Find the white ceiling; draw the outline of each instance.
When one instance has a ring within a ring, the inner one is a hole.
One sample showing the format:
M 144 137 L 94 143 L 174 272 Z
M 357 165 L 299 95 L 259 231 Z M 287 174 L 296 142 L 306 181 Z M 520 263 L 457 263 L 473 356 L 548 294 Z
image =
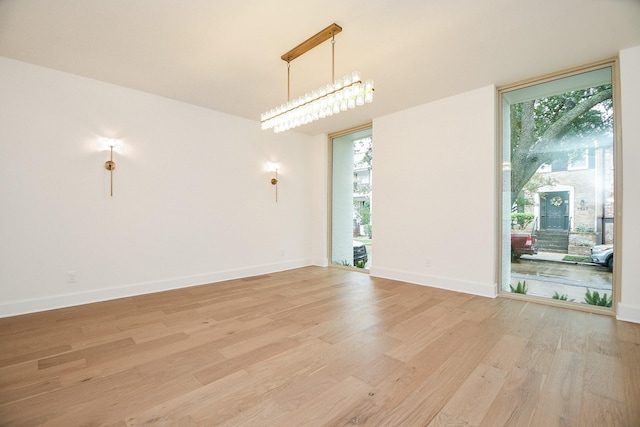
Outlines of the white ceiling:
M 375 102 L 298 129 L 302 132 L 313 134 L 338 131 L 399 110 L 491 84 L 501 85 L 614 56 L 619 50 L 640 45 L 640 0 L 325 0 L 321 2 L 291 0 L 0 0 L 0 55 L 19 60 L 139 90 L 258 121 L 261 113 L 287 100 L 286 65 L 280 56 L 335 21 L 344 30 L 336 36 L 335 76 L 359 70 L 365 79 L 375 80 Z M 294 97 L 328 83 L 331 78 L 331 43 L 327 42 L 291 62 L 291 92 Z

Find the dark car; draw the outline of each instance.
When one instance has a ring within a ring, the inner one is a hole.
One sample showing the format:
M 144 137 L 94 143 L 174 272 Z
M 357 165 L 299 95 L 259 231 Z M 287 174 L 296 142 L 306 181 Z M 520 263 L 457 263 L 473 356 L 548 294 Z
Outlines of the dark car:
M 366 247 L 364 243 L 353 241 L 353 258 L 354 266 L 360 265 L 364 267 L 368 260 L 368 255 Z
M 609 268 L 609 270 L 613 270 L 613 265 L 614 261 L 613 256 L 613 244 L 604 244 L 600 245 L 592 246 L 591 253 L 591 262 L 605 266 Z

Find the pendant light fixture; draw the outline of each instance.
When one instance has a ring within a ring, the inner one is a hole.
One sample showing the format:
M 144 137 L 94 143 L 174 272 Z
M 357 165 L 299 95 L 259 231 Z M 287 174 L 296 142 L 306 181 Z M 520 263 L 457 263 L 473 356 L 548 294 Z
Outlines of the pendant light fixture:
M 287 62 L 287 102 L 261 115 L 262 130 L 273 129 L 275 133 L 286 131 L 341 112 L 372 102 L 374 89 L 372 80 L 367 80 L 363 82 L 359 72 L 354 72 L 341 78 L 335 79 L 335 35 L 342 31 L 341 27 L 334 23 L 281 56 L 283 60 Z M 332 45 L 332 83 L 292 100 L 290 96 L 290 62 L 330 38 Z

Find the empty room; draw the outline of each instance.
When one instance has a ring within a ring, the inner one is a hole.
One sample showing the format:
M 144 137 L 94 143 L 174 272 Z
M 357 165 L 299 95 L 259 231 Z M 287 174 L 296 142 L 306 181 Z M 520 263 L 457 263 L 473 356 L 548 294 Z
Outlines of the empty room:
M 0 327 L 0 426 L 216 426 L 640 426 L 640 226 L 635 224 L 640 203 L 640 61 L 640 3 L 636 0 L 339 1 L 324 2 L 192 0 L 0 0 Z

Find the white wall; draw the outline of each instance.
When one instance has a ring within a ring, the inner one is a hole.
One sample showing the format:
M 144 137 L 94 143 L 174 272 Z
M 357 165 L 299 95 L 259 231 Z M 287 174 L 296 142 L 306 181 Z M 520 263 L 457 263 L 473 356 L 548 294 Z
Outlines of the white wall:
M 276 135 L 260 131 L 258 123 L 112 85 L 0 58 L 0 212 L 0 316 L 252 275 L 311 264 L 327 265 L 327 135 L 311 137 L 292 132 Z M 496 296 L 495 247 L 495 89 L 489 86 L 376 119 L 373 124 L 375 169 L 375 261 L 370 274 L 487 296 Z M 620 259 L 622 292 L 618 318 L 640 322 L 640 265 L 637 261 L 640 230 L 632 221 L 640 210 L 640 168 L 634 167 L 640 160 L 640 46 L 620 52 L 622 101 L 623 175 L 623 238 Z M 116 155 L 115 195 L 108 198 L 108 175 L 103 166 L 108 154 L 97 150 L 96 141 L 101 136 L 122 138 L 125 152 Z M 266 164 L 271 161 L 280 162 L 279 204 L 275 204 Z M 78 284 L 67 284 L 67 271 L 77 271 Z
M 313 259 L 311 264 L 325 267 L 328 266 L 328 205 L 328 138 L 327 134 L 322 134 L 314 137 L 315 139 L 311 145 L 311 150 L 307 160 L 308 168 L 308 172 L 312 178 L 312 198 L 310 207 L 311 211 L 311 229 L 312 239 L 311 243 Z
M 372 215 L 376 217 L 372 250 L 375 254 L 375 262 L 371 269 L 372 275 L 488 296 L 496 296 L 495 253 L 495 132 L 494 128 L 495 106 L 495 87 L 489 86 L 373 120 L 374 143 L 375 205 Z
M 639 256 L 640 228 L 637 221 L 639 217 L 640 207 L 640 139 L 640 46 L 621 51 L 619 56 L 620 61 L 622 129 L 623 183 L 622 214 L 623 227 L 621 256 L 616 255 L 616 263 L 620 262 L 621 272 L 621 301 L 618 307 L 618 319 L 640 323 L 640 267 Z
M 317 206 L 326 206 L 326 195 L 317 189 L 324 183 L 325 137 L 311 137 L 293 132 L 277 135 L 260 130 L 259 123 L 108 84 L 0 57 L 0 242 L 0 316 L 10 315 L 281 270 L 326 261 L 325 252 L 316 245 L 326 242 L 326 227 L 320 230 L 314 224 L 327 218 Z M 121 138 L 124 152 L 115 155 L 114 197 L 108 196 L 108 173 L 103 166 L 109 154 L 98 149 L 98 137 Z M 279 201 L 276 205 L 267 162 L 280 163 Z M 77 271 L 77 283 L 67 283 L 67 272 Z

